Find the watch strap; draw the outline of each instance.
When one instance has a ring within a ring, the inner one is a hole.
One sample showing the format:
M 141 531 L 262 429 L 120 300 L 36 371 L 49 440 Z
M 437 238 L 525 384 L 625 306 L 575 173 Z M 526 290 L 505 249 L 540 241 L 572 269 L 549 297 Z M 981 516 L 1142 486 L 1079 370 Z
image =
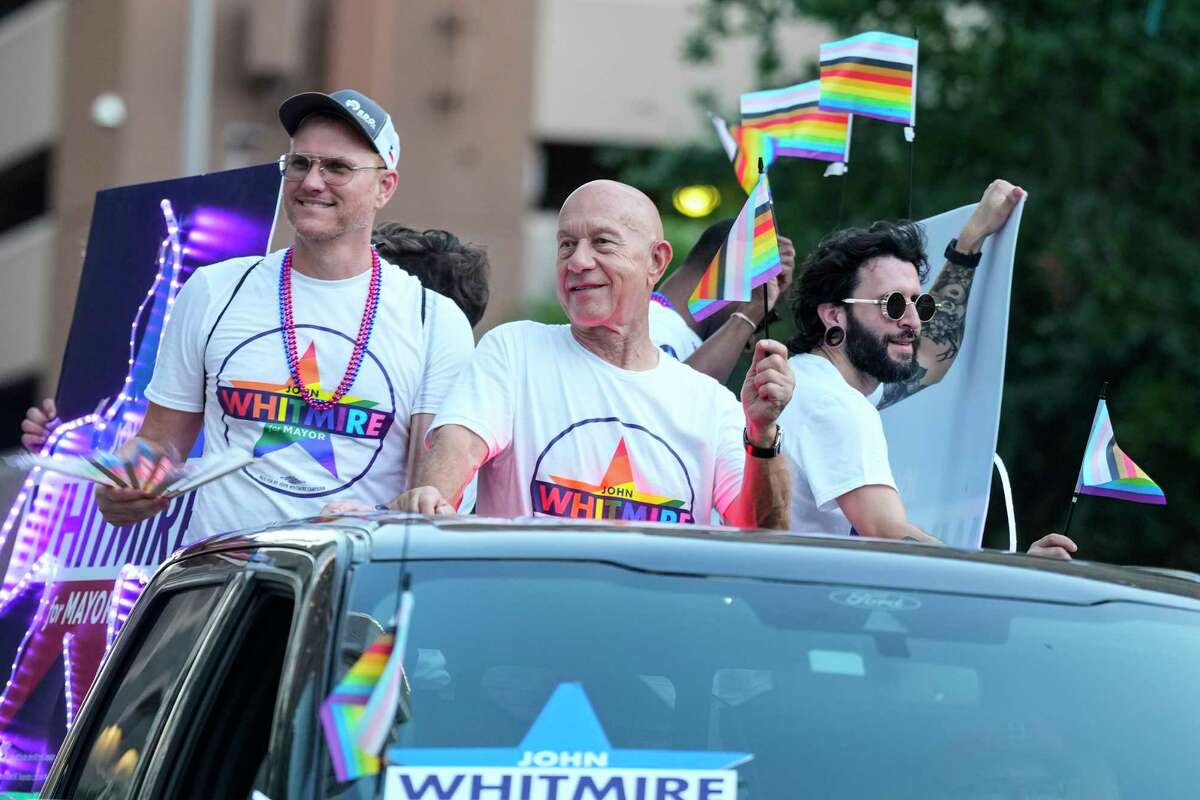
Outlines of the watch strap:
M 957 238 L 950 240 L 944 253 L 944 257 L 947 262 L 964 268 L 973 269 L 979 265 L 982 257 L 982 251 L 971 254 L 963 253 L 957 250 Z
M 760 447 L 752 443 L 749 439 L 747 430 L 743 428 L 743 443 L 746 453 L 754 458 L 768 459 L 776 457 L 781 452 L 782 429 L 777 423 L 775 436 L 772 444 L 768 447 Z

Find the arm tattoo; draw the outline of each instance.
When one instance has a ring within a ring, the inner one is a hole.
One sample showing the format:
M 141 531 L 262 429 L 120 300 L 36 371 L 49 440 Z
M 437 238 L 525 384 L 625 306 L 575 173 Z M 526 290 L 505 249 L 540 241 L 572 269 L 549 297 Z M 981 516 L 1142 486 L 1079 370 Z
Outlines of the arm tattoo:
M 959 351 L 965 327 L 967 302 L 975 270 L 948 263 L 944 267 L 931 291 L 939 306 L 939 310 L 930 321 L 923 326 L 922 335 L 930 343 L 938 347 L 937 361 L 952 361 Z
M 939 309 L 932 319 L 922 326 L 923 346 L 931 346 L 936 362 L 952 362 L 958 353 L 965 329 L 967 302 L 975 270 L 946 263 L 930 292 L 938 303 Z M 918 364 L 912 376 L 903 382 L 886 384 L 878 408 L 882 409 L 902 400 L 927 386 L 924 380 L 929 370 Z
M 906 381 L 885 384 L 882 397 L 877 406 L 878 409 L 883 409 L 904 399 L 924 387 L 923 380 L 928 370 L 918 364 L 915 368 L 913 373 Z

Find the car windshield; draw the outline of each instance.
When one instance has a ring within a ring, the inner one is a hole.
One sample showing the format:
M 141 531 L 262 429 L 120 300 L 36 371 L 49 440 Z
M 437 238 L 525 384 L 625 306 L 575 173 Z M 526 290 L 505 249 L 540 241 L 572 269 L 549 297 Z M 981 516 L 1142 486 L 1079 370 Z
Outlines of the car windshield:
M 1194 612 L 1122 602 L 1083 606 L 871 588 L 644 573 L 609 564 L 547 561 L 447 561 L 410 563 L 414 603 L 405 665 L 411 688 L 411 720 L 393 730 L 386 781 L 387 797 L 692 798 L 888 797 L 893 798 L 1094 798 L 1191 796 L 1198 779 L 1193 749 L 1200 738 L 1200 693 L 1193 672 L 1200 659 L 1199 619 Z M 384 563 L 357 569 L 343 635 L 361 643 L 396 611 L 400 565 Z M 328 796 L 372 796 L 381 784 L 366 779 L 354 785 L 329 785 Z

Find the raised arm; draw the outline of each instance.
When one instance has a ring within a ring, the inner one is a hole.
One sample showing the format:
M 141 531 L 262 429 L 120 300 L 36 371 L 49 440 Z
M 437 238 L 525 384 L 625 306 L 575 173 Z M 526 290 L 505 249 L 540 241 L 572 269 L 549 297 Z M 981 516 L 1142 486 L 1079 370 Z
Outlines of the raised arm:
M 769 451 L 775 445 L 779 431 L 776 420 L 791 398 L 794 387 L 794 376 L 786 358 L 787 352 L 783 344 L 773 340 L 760 340 L 756 346 L 753 361 L 744 381 L 741 392 L 746 427 L 745 434 L 752 446 Z M 790 497 L 790 483 L 786 457 L 781 454 L 765 458 L 746 453 L 741 491 L 724 511 L 725 519 L 733 525 L 787 530 L 789 523 Z
M 930 292 L 938 304 L 938 312 L 922 326 L 922 338 L 917 357 L 919 367 L 907 381 L 885 385 L 879 408 L 889 406 L 941 380 L 950 368 L 960 349 L 965 328 L 969 295 L 976 269 L 946 261 Z M 1003 226 L 1025 193 L 1023 189 L 998 178 L 987 187 L 978 206 L 959 233 L 953 250 L 964 256 L 972 256 L 981 252 L 984 240 Z

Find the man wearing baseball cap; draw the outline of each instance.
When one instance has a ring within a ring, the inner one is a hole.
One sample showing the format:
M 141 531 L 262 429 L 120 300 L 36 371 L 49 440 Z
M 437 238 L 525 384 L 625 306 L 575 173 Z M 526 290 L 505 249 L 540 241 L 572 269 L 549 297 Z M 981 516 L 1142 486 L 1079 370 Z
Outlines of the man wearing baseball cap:
M 202 430 L 205 456 L 232 452 L 253 454 L 255 460 L 238 472 L 200 488 L 186 539 L 315 513 L 334 499 L 375 505 L 395 496 L 397 486 L 406 486 L 425 430 L 474 345 L 470 328 L 461 311 L 446 297 L 422 289 L 418 280 L 381 259 L 370 241 L 376 215 L 396 190 L 400 142 L 389 114 L 372 99 L 352 89 L 330 93 L 306 92 L 287 99 L 278 110 L 281 123 L 291 138 L 290 150 L 280 157 L 283 208 L 294 233 L 294 245 L 266 256 L 233 259 L 198 269 L 179 292 L 146 395 L 150 402 L 138 439 L 175 459 L 187 456 Z M 135 489 L 99 489 L 99 507 L 110 524 L 129 525 L 161 511 L 167 502 Z

